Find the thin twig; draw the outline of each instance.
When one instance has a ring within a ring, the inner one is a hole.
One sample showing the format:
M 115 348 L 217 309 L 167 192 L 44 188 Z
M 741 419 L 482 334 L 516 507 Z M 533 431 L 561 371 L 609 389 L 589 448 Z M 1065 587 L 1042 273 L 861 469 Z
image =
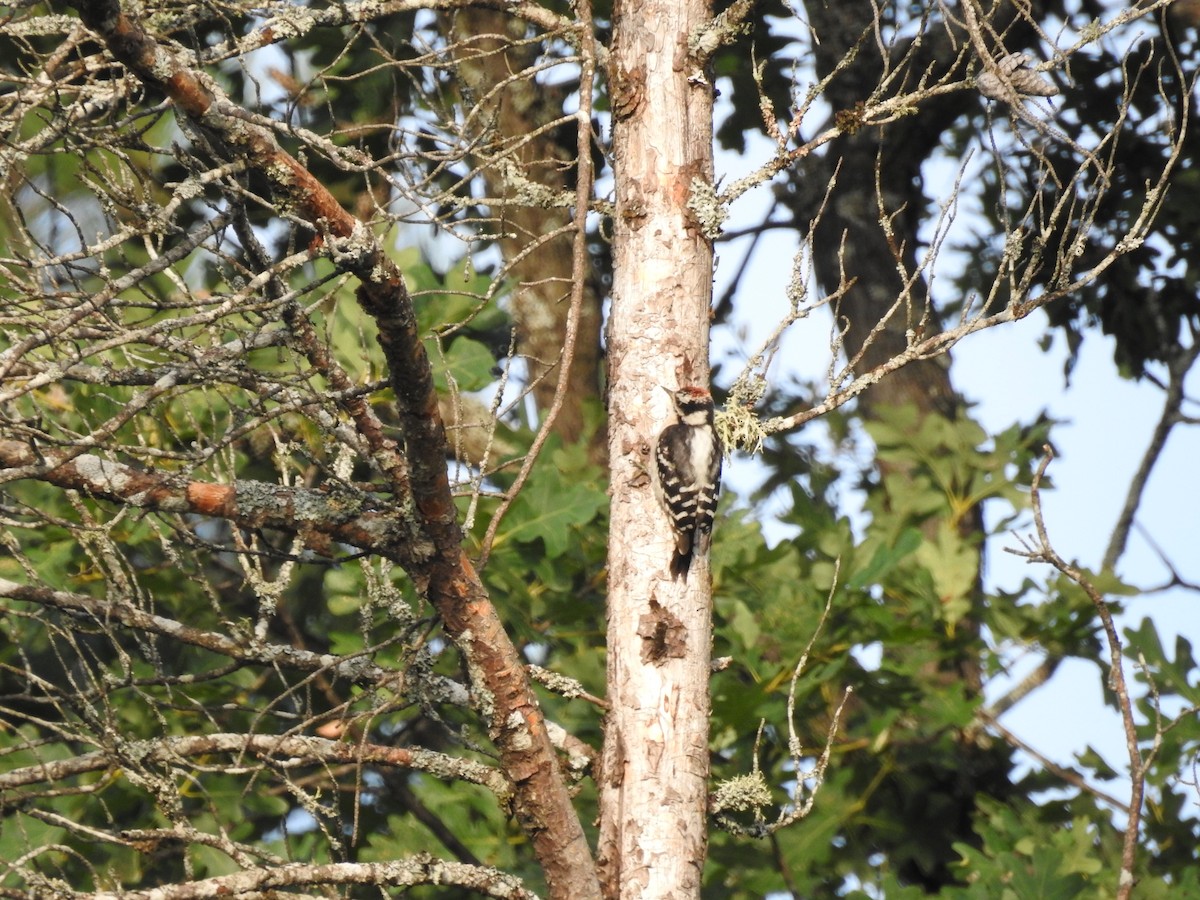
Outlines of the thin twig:
M 1031 487 L 1031 499 L 1038 541 L 1022 550 L 1006 548 L 1010 552 L 1030 561 L 1049 564 L 1081 587 L 1094 605 L 1107 639 L 1110 665 L 1108 683 L 1116 698 L 1123 725 L 1131 779 L 1129 814 L 1123 838 L 1122 859 L 1116 894 L 1118 900 L 1128 900 L 1135 884 L 1133 873 L 1137 850 L 1145 788 L 1146 759 L 1140 749 L 1133 707 L 1125 677 L 1122 645 L 1108 604 L 1083 571 L 1062 559 L 1051 545 L 1041 503 L 1040 487 L 1047 468 L 1054 457 L 1053 451 L 1047 444 L 1044 456 L 1035 473 Z M 1156 733 L 1161 737 L 1161 728 Z
M 579 109 L 577 113 L 577 146 L 572 283 L 570 306 L 565 325 L 563 348 L 558 367 L 558 381 L 553 399 L 517 475 L 491 519 L 482 542 L 477 569 L 482 570 L 486 565 L 501 522 L 528 479 L 552 430 L 553 425 L 563 407 L 570 386 L 569 377 L 574 358 L 583 304 L 587 295 L 588 269 L 587 218 L 590 211 L 594 176 L 591 152 L 592 137 L 591 120 L 596 53 L 595 38 L 591 27 L 584 27 L 580 33 L 580 62 Z M 591 22 L 591 0 L 576 0 L 576 14 L 585 25 Z

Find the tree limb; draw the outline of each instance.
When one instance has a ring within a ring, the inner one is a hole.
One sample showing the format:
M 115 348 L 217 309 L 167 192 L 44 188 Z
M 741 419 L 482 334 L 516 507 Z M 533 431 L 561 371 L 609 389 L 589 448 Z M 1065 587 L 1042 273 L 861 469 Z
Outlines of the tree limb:
M 1130 483 L 1127 496 L 1103 559 L 1103 569 L 1114 570 L 1124 552 L 1143 495 L 1152 471 L 1162 452 L 1173 427 L 1180 422 L 1180 414 L 1185 396 L 1184 389 L 1186 377 L 1200 356 L 1200 343 L 1193 341 L 1192 346 L 1179 354 L 1168 366 L 1169 379 L 1162 412 L 1153 432 L 1148 446 Z
M 138 891 L 66 893 L 83 900 L 219 900 L 233 896 L 264 893 L 276 897 L 278 889 L 318 885 L 351 885 L 409 887 L 425 884 L 464 887 L 502 900 L 537 900 L 537 895 L 527 889 L 519 879 L 495 869 L 442 860 L 424 854 L 405 860 L 375 863 L 291 863 L 279 866 L 245 870 L 232 874 Z M 32 891 L 27 896 L 38 896 L 40 891 Z
M 248 120 L 245 111 L 226 97 L 213 79 L 187 65 L 185 57 L 166 49 L 123 11 L 117 0 L 80 0 L 75 4 L 84 22 L 102 38 L 110 53 L 150 88 L 163 92 L 205 137 L 214 156 L 238 158 L 268 182 L 280 207 L 315 230 L 337 268 L 358 278 L 357 297 L 362 308 L 375 319 L 395 396 L 409 462 L 412 510 L 406 508 L 400 518 L 412 518 L 433 549 L 429 561 L 415 560 L 408 570 L 418 588 L 430 598 L 465 658 L 505 771 L 513 779 L 515 812 L 543 867 L 553 896 L 598 897 L 598 882 L 573 880 L 594 869 L 583 832 L 560 774 L 543 719 L 518 656 L 461 544 L 462 538 L 445 463 L 447 441 L 428 358 L 401 271 L 368 228 L 345 210 L 306 167 L 280 147 L 272 131 Z
M 165 766 L 189 757 L 220 753 L 245 754 L 276 761 L 290 767 L 330 763 L 372 764 L 420 771 L 442 779 L 466 781 L 487 788 L 504 804 L 512 793 L 508 781 L 499 770 L 483 764 L 420 748 L 385 746 L 371 743 L 336 741 L 305 735 L 280 736 L 263 734 L 218 733 L 214 734 L 167 737 L 144 741 L 127 741 L 121 745 L 125 753 L 136 757 L 141 764 Z M 48 760 L 0 774 L 0 791 L 9 791 L 34 784 L 60 781 L 65 778 L 122 766 L 123 762 L 106 749 L 64 759 Z
M 363 551 L 378 554 L 407 567 L 420 567 L 435 551 L 422 528 L 393 503 L 345 484 L 333 490 L 305 489 L 241 480 L 228 484 L 191 480 L 181 475 L 140 469 L 91 454 L 78 454 L 71 450 L 41 450 L 21 441 L 0 441 L 0 475 L 8 479 L 29 478 L 140 509 L 169 513 L 203 515 L 225 520 L 240 527 L 276 529 L 309 537 L 310 548 L 326 555 L 336 555 L 332 541 L 350 545 Z
M 1048 445 L 1031 485 L 1031 499 L 1037 536 L 1036 544 L 1029 543 L 1023 551 L 1007 548 L 1011 552 L 1032 562 L 1047 563 L 1081 587 L 1095 607 L 1107 638 L 1109 653 L 1108 683 L 1116 698 L 1124 729 L 1131 782 L 1128 817 L 1124 834 L 1121 869 L 1118 880 L 1116 897 L 1120 900 L 1130 897 L 1135 884 L 1133 872 L 1136 857 L 1145 790 L 1145 780 L 1149 759 L 1141 753 L 1129 690 L 1125 679 L 1122 646 L 1110 609 L 1103 596 L 1079 568 L 1063 560 L 1051 545 L 1041 505 L 1040 486 L 1046 470 L 1053 457 L 1053 450 Z

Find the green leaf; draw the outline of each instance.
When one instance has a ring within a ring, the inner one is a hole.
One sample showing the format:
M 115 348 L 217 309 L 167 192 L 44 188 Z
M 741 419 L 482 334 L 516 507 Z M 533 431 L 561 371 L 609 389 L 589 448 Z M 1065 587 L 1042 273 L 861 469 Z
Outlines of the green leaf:
M 1111 767 L 1100 753 L 1089 745 L 1084 751 L 1076 755 L 1079 764 L 1088 768 L 1092 771 L 1092 777 L 1101 780 L 1111 780 L 1121 777 L 1119 773 Z
M 747 605 L 739 600 L 726 600 L 716 603 L 728 627 L 729 632 L 737 636 L 740 640 L 743 648 L 753 648 L 758 642 L 762 633 L 757 618 Z
M 1134 660 L 1140 654 L 1153 676 L 1155 687 L 1160 696 L 1176 694 L 1191 705 L 1200 704 L 1200 685 L 1197 678 L 1197 666 L 1190 641 L 1181 635 L 1176 637 L 1174 658 L 1167 654 L 1157 630 L 1149 617 L 1145 617 L 1136 630 L 1125 628 L 1126 654 Z M 1138 672 L 1138 680 L 1146 681 L 1145 674 Z
M 855 574 L 847 583 L 847 590 L 855 590 L 878 583 L 903 560 L 917 550 L 923 542 L 922 534 L 915 528 L 910 528 L 903 531 L 892 546 L 879 546 L 866 566 Z
M 607 499 L 603 491 L 596 487 L 580 483 L 565 485 L 551 478 L 544 477 L 530 480 L 510 509 L 497 542 L 512 541 L 523 543 L 541 540 L 548 557 L 555 558 L 563 555 L 572 544 L 572 529 L 592 520 L 606 504 Z
M 934 541 L 923 540 L 917 551 L 916 561 L 927 568 L 931 575 L 944 619 L 952 628 L 972 611 L 971 596 L 979 574 L 979 551 L 959 533 L 956 525 L 947 518 L 939 519 Z
M 1060 872 L 1061 852 L 1058 847 L 1039 846 L 1033 852 L 1027 863 L 1014 865 L 1010 872 L 1009 888 L 1022 900 L 1075 900 L 1086 885 L 1084 879 L 1075 874 L 1064 874 Z
M 424 341 L 433 365 L 436 388 L 442 392 L 449 390 L 449 381 L 453 379 L 456 389 L 464 391 L 479 391 L 492 383 L 496 360 L 486 346 L 477 340 L 465 337 L 456 337 L 443 352 L 439 346 L 439 341 L 431 338 Z
M 232 874 L 240 870 L 240 866 L 226 854 L 216 848 L 204 844 L 194 843 L 190 847 L 190 852 L 195 865 L 197 878 L 206 878 Z

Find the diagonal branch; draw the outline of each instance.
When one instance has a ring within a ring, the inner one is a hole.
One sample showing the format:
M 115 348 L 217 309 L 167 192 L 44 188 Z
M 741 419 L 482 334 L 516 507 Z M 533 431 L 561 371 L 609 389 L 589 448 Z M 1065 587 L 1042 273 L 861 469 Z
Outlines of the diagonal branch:
M 1009 552 L 1027 559 L 1030 563 L 1039 562 L 1048 564 L 1081 587 L 1095 607 L 1107 639 L 1109 655 L 1108 685 L 1115 695 L 1124 730 L 1131 782 L 1128 817 L 1124 833 L 1121 870 L 1118 878 L 1116 895 L 1119 900 L 1128 900 L 1135 884 L 1133 873 L 1143 812 L 1146 773 L 1154 750 L 1144 755 L 1140 749 L 1132 701 L 1125 677 L 1122 644 L 1108 603 L 1081 569 L 1065 561 L 1052 547 L 1042 509 L 1040 490 L 1042 480 L 1053 457 L 1053 450 L 1048 445 L 1031 484 L 1031 499 L 1037 536 L 1037 541 L 1024 541 L 1026 549 L 1005 548 Z
M 223 94 L 214 80 L 157 41 L 123 11 L 118 0 L 77 0 L 75 4 L 85 24 L 99 35 L 111 54 L 152 90 L 165 94 L 207 142 L 214 157 L 241 160 L 253 174 L 266 179 L 281 207 L 318 233 L 335 266 L 359 279 L 357 298 L 363 309 L 375 319 L 395 396 L 409 464 L 410 485 L 395 485 L 402 508 L 401 519 L 412 518 L 433 549 L 429 561 L 413 560 L 407 571 L 439 611 L 449 633 L 464 655 L 506 772 L 514 781 L 514 810 L 544 868 L 552 896 L 597 897 L 599 889 L 586 839 L 560 774 L 544 721 L 520 660 L 461 544 L 461 535 L 445 462 L 447 443 L 428 357 L 421 341 L 414 309 L 399 269 L 366 225 L 346 211 L 306 167 L 280 147 L 274 135 Z
M 1130 484 L 1127 496 L 1103 559 L 1102 567 L 1107 570 L 1113 570 L 1124 553 L 1130 532 L 1151 474 L 1163 451 L 1174 426 L 1182 421 L 1181 412 L 1185 396 L 1184 390 L 1186 378 L 1200 356 L 1200 343 L 1193 342 L 1192 346 L 1182 351 L 1168 363 L 1168 381 L 1162 414 L 1156 424 L 1148 446 Z

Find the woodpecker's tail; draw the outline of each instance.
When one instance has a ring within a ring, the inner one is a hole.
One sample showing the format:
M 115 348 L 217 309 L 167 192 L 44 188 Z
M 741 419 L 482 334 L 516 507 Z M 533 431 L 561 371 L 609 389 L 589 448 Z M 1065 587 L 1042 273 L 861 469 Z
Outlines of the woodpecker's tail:
M 673 582 L 681 577 L 686 582 L 692 561 L 695 555 L 696 546 L 693 535 L 689 530 L 676 535 L 675 547 L 670 565 L 670 571 Z
M 686 582 L 693 556 L 690 545 L 686 553 L 677 549 L 673 554 L 670 566 L 670 570 L 673 582 L 681 577 Z

